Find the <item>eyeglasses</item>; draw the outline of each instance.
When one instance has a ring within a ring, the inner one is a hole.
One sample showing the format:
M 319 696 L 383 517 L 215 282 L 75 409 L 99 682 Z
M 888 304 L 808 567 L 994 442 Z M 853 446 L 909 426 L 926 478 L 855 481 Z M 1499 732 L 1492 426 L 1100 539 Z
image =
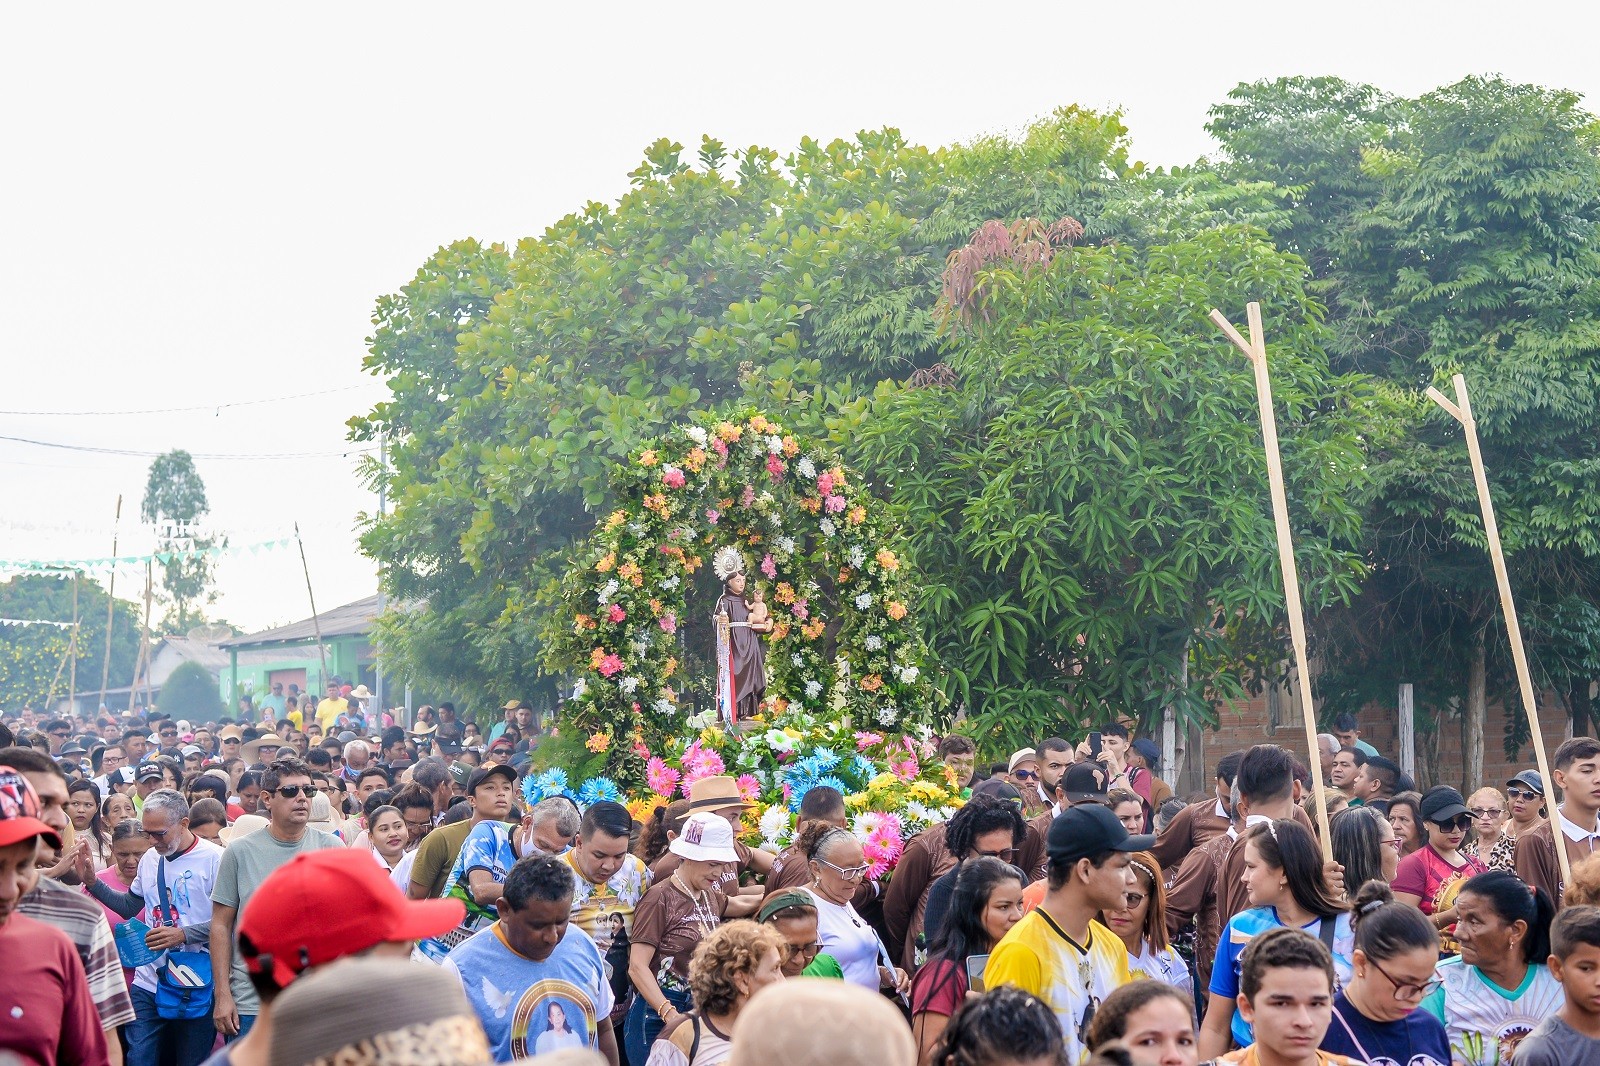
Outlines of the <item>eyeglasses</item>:
M 1378 972 L 1384 976 L 1394 987 L 1396 999 L 1425 998 L 1440 987 L 1442 983 L 1438 978 L 1432 978 L 1420 984 L 1416 984 L 1400 981 L 1383 969 L 1376 961 L 1369 958 L 1368 960 Z
M 1011 772 L 1016 777 L 1023 780 L 1037 780 L 1038 774 L 1034 771 L 1022 769 L 1018 769 Z
M 823 946 L 819 943 L 814 942 L 806 944 L 785 944 L 785 960 L 792 960 L 796 958 L 804 959 L 808 962 L 815 958 L 821 951 Z
M 54 738 L 59 739 L 63 739 L 69 736 L 69 731 L 65 730 L 59 731 L 52 731 L 49 735 Z
M 1514 788 L 1508 788 L 1506 790 L 1508 797 L 1514 800 L 1529 800 L 1537 798 L 1540 794 L 1536 792 L 1523 790 Z
M 814 860 L 820 864 L 829 868 L 846 880 L 856 880 L 861 878 L 870 867 L 866 864 L 849 868 L 841 867 L 819 858 Z
M 288 786 L 281 786 L 274 790 L 263 790 L 287 798 L 295 798 L 303 795 L 309 798 L 317 789 L 311 785 L 292 785 Z
M 172 829 L 162 830 L 152 830 L 145 828 L 145 834 L 153 839 L 159 840 L 163 839 L 173 831 Z
M 1148 898 L 1145 893 L 1129 891 L 1125 895 L 1125 905 L 1128 909 L 1132 909 L 1141 905 Z
M 1470 815 L 1461 815 L 1450 821 L 1437 821 L 1433 823 L 1441 829 L 1447 831 L 1451 829 L 1466 831 L 1471 829 L 1473 820 Z
M 1502 816 L 1506 813 L 1504 809 L 1500 808 L 1471 808 L 1470 812 L 1474 818 L 1498 818 Z
M 992 852 L 975 851 L 976 857 L 989 857 L 996 858 L 1008 863 L 1012 862 L 1016 853 L 1016 848 L 1007 848 Z
M 1390 847 L 1398 853 L 1402 848 L 1402 841 L 1397 837 L 1393 837 L 1380 841 L 1382 845 Z

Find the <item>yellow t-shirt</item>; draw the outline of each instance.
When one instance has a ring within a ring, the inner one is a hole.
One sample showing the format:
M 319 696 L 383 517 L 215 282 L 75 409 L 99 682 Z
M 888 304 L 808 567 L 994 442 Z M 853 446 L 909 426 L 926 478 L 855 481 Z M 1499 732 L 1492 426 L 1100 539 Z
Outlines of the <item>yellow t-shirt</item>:
M 297 709 L 287 712 L 286 717 L 297 730 L 303 730 L 304 726 L 303 718 L 303 714 L 300 710 Z
M 341 699 L 325 698 L 318 703 L 316 710 L 316 721 L 322 729 L 325 737 L 331 735 L 330 730 L 338 716 L 346 712 L 348 708 L 347 700 Z
M 1036 908 L 1010 930 L 992 952 L 983 974 L 986 989 L 1009 984 L 1039 996 L 1055 1013 L 1063 1029 L 1067 1063 L 1078 1063 L 1087 1053 L 1083 1039 L 1094 1012 L 1109 993 L 1132 979 L 1125 945 L 1099 922 L 1091 922 L 1086 956 L 1044 910 Z

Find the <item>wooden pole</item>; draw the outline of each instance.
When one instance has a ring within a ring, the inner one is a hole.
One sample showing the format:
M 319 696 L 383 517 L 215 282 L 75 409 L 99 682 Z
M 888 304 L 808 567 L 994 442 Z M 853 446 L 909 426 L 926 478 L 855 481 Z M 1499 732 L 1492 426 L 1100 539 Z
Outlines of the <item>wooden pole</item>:
M 1209 317 L 1250 360 L 1254 371 L 1272 501 L 1278 551 L 1296 666 L 1297 679 L 1307 744 L 1308 764 L 1312 776 L 1321 845 L 1325 861 L 1332 862 L 1331 832 L 1318 742 L 1315 709 L 1311 689 L 1303 611 L 1288 515 L 1286 497 L 1259 303 L 1250 301 L 1247 305 L 1247 320 L 1250 337 L 1247 342 L 1219 310 L 1213 309 Z
M 303 545 L 298 527 L 297 521 L 294 526 L 294 532 L 302 563 L 311 610 L 315 636 L 317 642 L 322 674 L 322 683 L 324 687 L 328 684 L 329 678 L 326 659 L 326 651 L 323 644 L 320 629 L 320 621 L 315 605 L 314 597 Z
M 106 623 L 105 645 L 99 703 L 104 708 L 109 678 L 109 672 L 112 648 L 112 629 L 114 618 L 114 597 L 116 573 L 116 560 L 118 548 L 118 535 L 123 497 L 120 493 L 117 500 L 114 525 L 112 557 L 113 561 L 107 590 L 108 600 Z
M 151 693 L 150 674 L 152 663 L 152 652 L 150 634 L 150 617 L 153 598 L 153 562 L 147 562 L 147 576 L 144 597 L 144 609 L 142 626 L 141 655 L 143 664 L 145 698 L 143 706 L 147 715 L 151 706 Z M 136 670 L 134 681 L 136 685 L 139 676 Z
M 1452 379 L 1456 395 L 1453 403 L 1434 387 L 1428 387 L 1427 395 L 1462 425 L 1475 480 L 1490 555 L 1497 583 L 1509 641 L 1517 673 L 1522 701 L 1529 721 L 1530 733 L 1544 785 L 1545 799 L 1552 827 L 1552 835 L 1563 878 L 1563 888 L 1571 882 L 1571 868 L 1559 823 L 1554 781 L 1546 752 L 1539 720 L 1535 693 L 1527 660 L 1482 456 L 1479 439 L 1464 376 L 1456 373 Z
M 69 672 L 69 714 L 76 713 L 76 682 L 79 626 L 80 622 L 79 599 L 80 572 L 76 570 L 73 573 L 72 605 L 73 623 L 70 635 L 69 652 L 70 663 Z
M 1400 766 L 1405 773 L 1415 779 L 1415 727 L 1414 692 L 1412 683 L 1401 683 L 1398 690 L 1398 713 Z

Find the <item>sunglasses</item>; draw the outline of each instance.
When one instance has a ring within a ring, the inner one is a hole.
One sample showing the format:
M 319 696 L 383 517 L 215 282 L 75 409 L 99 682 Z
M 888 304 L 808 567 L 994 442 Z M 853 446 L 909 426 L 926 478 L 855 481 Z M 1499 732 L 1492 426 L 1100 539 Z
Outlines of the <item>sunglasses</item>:
M 1540 794 L 1536 792 L 1512 788 L 1507 788 L 1507 795 L 1514 800 L 1529 800 L 1537 798 Z
M 1014 776 L 1023 780 L 1036 780 L 1038 776 L 1037 772 L 1024 769 L 1018 769 L 1013 771 Z
M 222 743 L 233 745 L 237 745 L 241 743 L 240 739 L 231 737 L 223 738 Z
M 1506 813 L 1502 808 L 1471 808 L 1470 813 L 1475 818 L 1498 818 L 1502 816 Z
M 309 797 L 318 790 L 313 785 L 294 785 L 290 786 L 281 786 L 275 790 L 264 790 L 282 797 L 295 798 L 303 795 Z
M 1463 831 L 1467 831 L 1472 828 L 1473 820 L 1471 816 L 1465 814 L 1448 821 L 1436 821 L 1432 823 L 1444 830 L 1456 829 Z
M 814 942 L 801 945 L 785 944 L 785 953 L 786 959 L 800 958 L 809 961 L 813 959 L 821 952 L 823 944 Z

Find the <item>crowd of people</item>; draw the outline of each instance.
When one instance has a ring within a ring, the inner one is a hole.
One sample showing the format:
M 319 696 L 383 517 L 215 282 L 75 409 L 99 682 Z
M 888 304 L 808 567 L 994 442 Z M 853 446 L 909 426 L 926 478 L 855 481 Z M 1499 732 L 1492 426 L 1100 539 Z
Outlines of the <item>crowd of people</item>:
M 1600 740 L 1575 736 L 1552 753 L 1560 809 L 1546 810 L 1544 781 L 1531 769 L 1465 797 L 1447 783 L 1422 789 L 1343 719 L 1318 741 L 1327 792 L 1312 796 L 1310 769 L 1288 748 L 1262 743 L 1221 758 L 1212 792 L 1180 800 L 1160 776 L 1160 748 L 1115 722 L 1076 744 L 1053 736 L 980 770 L 974 740 L 953 732 L 938 744 L 939 759 L 965 801 L 949 820 L 910 839 L 890 875 L 875 880 L 838 790 L 820 784 L 797 798 L 793 842 L 777 854 L 747 845 L 746 804 L 733 778 L 704 776 L 642 823 L 617 801 L 525 800 L 519 785 L 536 760 L 542 732 L 532 708 L 513 700 L 486 732 L 444 704 L 403 726 L 367 711 L 365 689 L 334 686 L 317 702 L 277 690 L 231 719 L 191 723 L 160 715 L 48 719 L 28 711 L 0 719 L 0 1061 L 137 1065 L 547 1062 L 552 1066 L 824 1066 L 1194 1066 L 1201 1061 L 1266 1066 L 1390 1063 L 1406 1066 L 1575 1066 L 1600 1060 Z M 1313 815 L 1328 806 L 1330 862 Z

